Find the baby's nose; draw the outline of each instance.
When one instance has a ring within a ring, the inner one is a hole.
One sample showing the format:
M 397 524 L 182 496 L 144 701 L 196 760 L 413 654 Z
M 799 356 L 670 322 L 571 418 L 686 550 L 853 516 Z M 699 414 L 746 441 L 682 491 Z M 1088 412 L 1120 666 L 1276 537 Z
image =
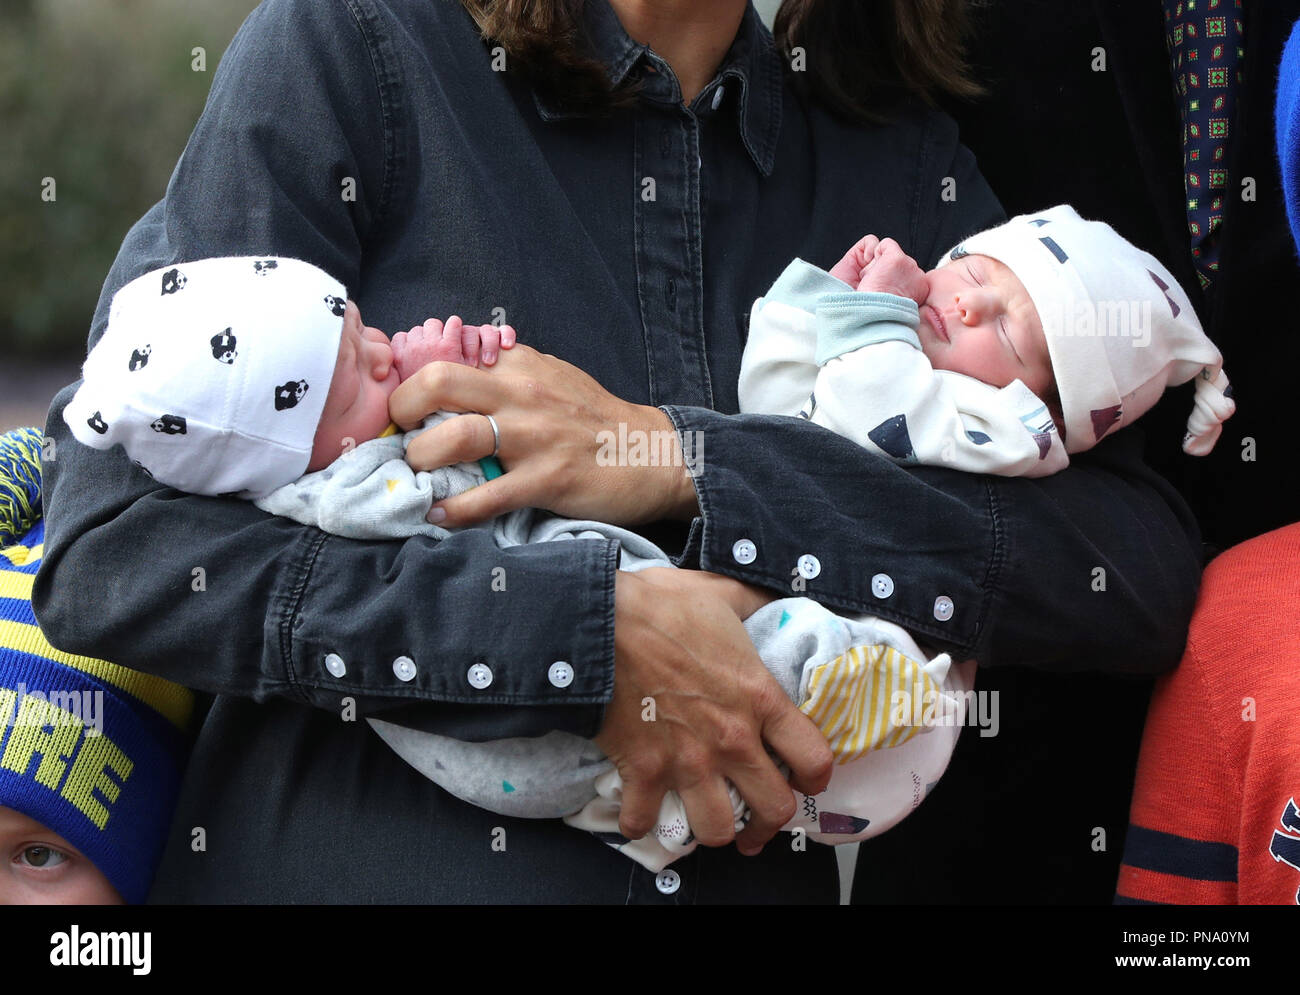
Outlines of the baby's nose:
M 981 288 L 969 291 L 965 291 L 957 295 L 956 302 L 957 309 L 963 321 L 969 324 L 978 324 L 987 312 L 990 304 L 988 294 Z

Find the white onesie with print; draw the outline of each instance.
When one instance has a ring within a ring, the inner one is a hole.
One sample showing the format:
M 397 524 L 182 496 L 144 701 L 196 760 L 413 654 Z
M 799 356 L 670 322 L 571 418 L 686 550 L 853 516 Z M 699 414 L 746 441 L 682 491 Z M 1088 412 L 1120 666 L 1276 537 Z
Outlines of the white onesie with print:
M 851 291 L 845 283 L 803 260 L 795 259 L 751 310 L 749 336 L 742 359 L 738 391 L 740 411 L 804 417 L 896 462 L 944 466 L 968 472 L 1031 477 L 1053 474 L 1069 464 L 1065 448 L 1046 405 L 1019 380 L 999 389 L 962 374 L 934 369 L 920 347 L 916 303 L 892 294 Z

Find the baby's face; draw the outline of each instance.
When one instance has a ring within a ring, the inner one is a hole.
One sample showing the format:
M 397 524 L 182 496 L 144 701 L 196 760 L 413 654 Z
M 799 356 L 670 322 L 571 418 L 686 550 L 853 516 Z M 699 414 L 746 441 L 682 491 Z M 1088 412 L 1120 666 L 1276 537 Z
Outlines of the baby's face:
M 930 294 L 919 310 L 921 322 L 918 333 L 923 351 L 934 368 L 961 373 L 1000 388 L 1018 378 L 1041 399 L 1054 394 L 1054 380 L 1044 331 L 1034 304 L 1022 283 L 1007 266 L 987 256 L 971 254 L 950 261 L 926 274 Z
M 334 374 L 314 440 L 309 472 L 321 469 L 357 445 L 378 437 L 389 424 L 388 400 L 400 381 L 389 339 L 381 330 L 363 325 L 357 304 L 350 300 L 346 304 L 343 330 Z
M 122 898 L 101 872 L 65 840 L 42 824 L 11 808 L 0 806 L 0 845 L 6 862 L 0 873 L 0 905 L 122 904 Z

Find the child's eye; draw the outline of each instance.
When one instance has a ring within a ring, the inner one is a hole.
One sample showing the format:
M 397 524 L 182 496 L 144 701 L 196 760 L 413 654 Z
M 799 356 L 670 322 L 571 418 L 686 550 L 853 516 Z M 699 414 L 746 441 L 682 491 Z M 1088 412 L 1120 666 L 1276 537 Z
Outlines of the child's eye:
M 42 868 L 57 866 L 68 860 L 67 855 L 53 848 L 42 845 L 33 845 L 25 848 L 21 851 L 20 858 L 21 862 L 31 867 Z

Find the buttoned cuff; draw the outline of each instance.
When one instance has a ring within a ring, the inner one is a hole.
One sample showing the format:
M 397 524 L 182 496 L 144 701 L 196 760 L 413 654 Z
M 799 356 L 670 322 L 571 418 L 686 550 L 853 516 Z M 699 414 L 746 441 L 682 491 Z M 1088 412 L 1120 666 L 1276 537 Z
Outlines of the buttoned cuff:
M 450 707 L 426 710 L 418 727 L 437 733 L 475 740 L 544 734 L 554 729 L 591 737 L 599 729 L 613 689 L 615 580 L 619 546 L 618 540 L 580 539 L 496 549 L 487 530 L 466 530 L 436 544 L 417 537 L 400 545 L 403 585 L 363 586 L 357 578 L 374 571 L 393 572 L 382 544 L 356 543 L 313 531 L 301 572 L 280 602 L 281 638 L 288 648 L 290 680 L 313 706 L 335 708 L 350 696 L 365 715 L 405 706 L 441 701 Z M 355 559 L 366 546 L 377 559 L 370 567 Z M 363 604 L 357 604 L 358 591 L 367 593 Z
M 761 414 L 727 415 L 703 407 L 666 405 L 664 409 L 679 432 L 700 432 L 707 445 L 693 478 L 701 512 L 699 566 L 704 569 L 794 596 L 807 596 L 843 613 L 874 614 L 903 626 L 918 638 L 965 656 L 972 655 L 988 605 L 988 593 L 975 578 L 991 578 L 998 547 L 985 481 L 975 474 L 945 474 L 943 491 L 925 485 L 913 473 L 803 419 Z M 934 514 L 917 515 L 916 502 L 923 496 Z

